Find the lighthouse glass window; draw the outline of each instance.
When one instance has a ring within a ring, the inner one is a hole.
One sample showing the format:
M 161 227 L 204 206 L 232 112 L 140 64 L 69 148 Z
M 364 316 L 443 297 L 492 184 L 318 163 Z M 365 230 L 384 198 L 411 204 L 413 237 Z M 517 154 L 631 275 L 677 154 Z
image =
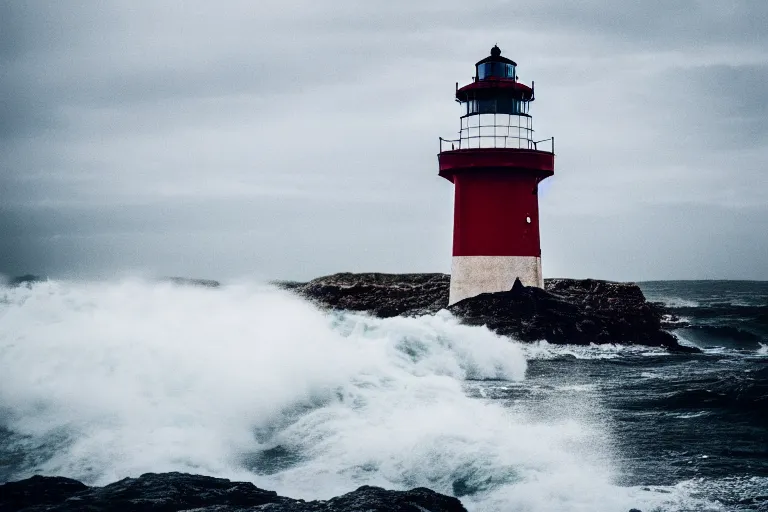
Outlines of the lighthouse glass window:
M 480 100 L 474 99 L 467 101 L 466 108 L 466 115 L 481 114 L 492 114 L 496 113 L 503 114 L 516 114 L 514 115 L 524 114 L 525 103 L 513 98 L 505 97 L 501 97 L 496 99 L 482 99 Z
M 486 62 L 477 66 L 478 79 L 481 80 L 491 77 L 515 79 L 515 65 L 497 62 Z

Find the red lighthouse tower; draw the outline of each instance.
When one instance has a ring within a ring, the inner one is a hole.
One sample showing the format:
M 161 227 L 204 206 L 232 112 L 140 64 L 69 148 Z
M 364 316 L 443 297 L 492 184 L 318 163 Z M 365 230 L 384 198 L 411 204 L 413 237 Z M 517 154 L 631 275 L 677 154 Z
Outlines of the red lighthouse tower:
M 439 175 L 451 181 L 455 186 L 453 252 L 449 303 L 453 303 L 483 293 L 509 290 L 518 277 L 525 286 L 543 287 L 539 230 L 538 183 L 554 174 L 554 138 L 536 141 L 529 111 L 530 104 L 534 99 L 534 89 L 517 81 L 516 62 L 501 56 L 500 48 L 493 46 L 490 56 L 476 63 L 476 72 L 473 82 L 456 90 L 456 99 L 463 107 L 458 140 L 440 139 Z

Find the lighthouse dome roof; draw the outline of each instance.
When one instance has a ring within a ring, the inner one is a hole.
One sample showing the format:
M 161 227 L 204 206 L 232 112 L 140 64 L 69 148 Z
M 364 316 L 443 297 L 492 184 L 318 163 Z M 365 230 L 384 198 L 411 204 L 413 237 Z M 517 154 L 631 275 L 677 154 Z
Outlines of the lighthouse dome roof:
M 512 65 L 517 66 L 516 62 L 515 62 L 510 59 L 501 56 L 501 49 L 495 44 L 491 49 L 489 56 L 477 62 L 476 65 L 488 62 L 498 62 Z

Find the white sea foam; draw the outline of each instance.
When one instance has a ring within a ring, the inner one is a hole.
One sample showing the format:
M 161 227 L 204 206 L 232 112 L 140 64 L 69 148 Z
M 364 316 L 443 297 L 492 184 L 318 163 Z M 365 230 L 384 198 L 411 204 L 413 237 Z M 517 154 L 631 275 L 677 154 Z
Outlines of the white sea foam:
M 668 307 L 676 308 L 689 307 L 700 307 L 701 303 L 691 299 L 686 299 L 679 297 L 664 297 L 666 296 L 657 297 L 649 294 L 647 297 L 649 301 L 656 302 L 660 302 L 664 303 Z
M 327 315 L 291 295 L 268 287 L 237 285 L 214 290 L 128 280 L 117 283 L 39 283 L 29 288 L 0 288 L 0 420 L 15 436 L 18 452 L 35 453 L 12 475 L 19 478 L 33 473 L 60 474 L 100 484 L 149 471 L 185 471 L 242 479 L 296 498 L 327 498 L 367 483 L 397 489 L 426 486 L 445 493 L 474 491 L 461 499 L 473 510 L 604 511 L 677 507 L 675 500 L 689 500 L 684 491 L 656 492 L 613 486 L 609 433 L 601 422 L 590 420 L 601 412 L 585 393 L 569 394 L 558 418 L 537 418 L 492 401 L 467 396 L 464 379 L 499 379 L 514 382 L 524 378 L 526 358 L 561 351 L 544 343 L 524 348 L 481 327 L 464 327 L 448 314 L 414 318 L 377 319 L 353 314 Z M 608 354 L 622 349 L 599 347 Z
M 543 340 L 537 342 L 523 345 L 523 351 L 527 359 L 536 359 L 545 360 L 572 357 L 576 359 L 615 359 L 629 355 L 656 356 L 670 355 L 664 348 L 635 345 L 605 344 L 575 345 L 553 345 Z
M 693 419 L 702 417 L 707 416 L 711 414 L 709 411 L 700 411 L 698 412 L 688 413 L 684 413 L 673 415 L 676 417 L 680 419 Z

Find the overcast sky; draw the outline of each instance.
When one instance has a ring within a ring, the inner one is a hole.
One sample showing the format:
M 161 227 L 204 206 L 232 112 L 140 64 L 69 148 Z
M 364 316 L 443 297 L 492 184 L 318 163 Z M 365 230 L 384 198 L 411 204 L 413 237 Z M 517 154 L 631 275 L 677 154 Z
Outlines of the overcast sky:
M 437 176 L 438 136 L 455 137 L 461 112 L 453 99 L 455 82 L 467 83 L 495 42 L 518 64 L 521 82 L 535 81 L 534 125 L 540 138 L 556 136 L 556 175 L 543 183 L 540 196 L 544 275 L 634 280 L 684 278 L 768 279 L 768 4 L 765 0 L 525 1 L 391 0 L 383 2 L 305 0 L 112 2 L 0 0 L 0 274 L 13 275 L 29 272 L 57 277 L 106 277 L 133 273 L 231 279 L 243 277 L 304 279 L 338 271 L 450 271 L 453 185 Z

